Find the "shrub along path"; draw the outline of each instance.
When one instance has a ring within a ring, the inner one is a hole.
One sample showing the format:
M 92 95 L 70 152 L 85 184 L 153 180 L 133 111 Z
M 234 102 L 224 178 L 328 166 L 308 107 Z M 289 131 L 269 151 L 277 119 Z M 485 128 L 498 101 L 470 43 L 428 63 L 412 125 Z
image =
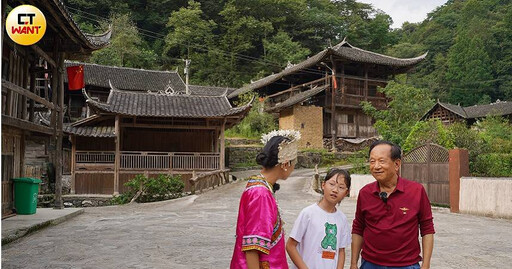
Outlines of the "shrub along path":
M 239 180 L 234 183 L 225 185 L 197 196 L 189 196 L 176 200 L 145 204 L 137 204 L 96 208 L 86 208 L 85 213 L 66 222 L 35 233 L 2 247 L 2 268 L 206 268 L 228 268 L 232 253 L 239 198 L 245 183 Z M 467 215 L 451 214 L 445 209 L 434 209 L 434 219 L 437 230 L 432 268 L 503 268 L 512 263 L 512 221 Z M 295 219 L 302 208 L 318 200 L 319 196 L 310 192 L 309 184 L 313 174 L 312 169 L 296 170 L 289 179 L 281 184 L 281 189 L 277 194 L 278 201 L 282 210 L 286 231 L 290 231 Z M 355 200 L 345 199 L 339 207 L 352 222 L 355 208 Z M 246 170 L 238 174 L 241 179 L 241 173 L 249 174 Z

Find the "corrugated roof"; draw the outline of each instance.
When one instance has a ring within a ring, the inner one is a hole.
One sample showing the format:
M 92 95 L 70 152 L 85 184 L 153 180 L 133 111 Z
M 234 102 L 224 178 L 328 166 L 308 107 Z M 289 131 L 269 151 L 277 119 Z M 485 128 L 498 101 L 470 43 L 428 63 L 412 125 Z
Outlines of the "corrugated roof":
M 104 112 L 124 115 L 135 116 L 164 117 L 198 118 L 221 117 L 243 113 L 249 110 L 252 102 L 240 107 L 233 108 L 225 95 L 219 96 L 202 96 L 179 94 L 170 94 L 124 91 L 116 89 L 112 89 L 106 103 L 94 101 L 84 92 L 88 103 L 99 111 Z
M 276 105 L 272 107 L 265 110 L 269 112 L 275 111 L 292 106 L 305 100 L 325 90 L 328 86 L 329 85 L 325 85 L 318 87 L 296 94 L 289 98 L 285 101 Z
M 344 41 L 333 47 L 326 49 L 309 58 L 304 61 L 284 70 L 279 73 L 268 76 L 241 88 L 228 95 L 229 98 L 233 98 L 243 93 L 263 87 L 268 85 L 286 76 L 318 64 L 327 57 L 331 55 L 357 62 L 384 65 L 398 67 L 409 67 L 413 66 L 421 61 L 426 57 L 427 53 L 414 58 L 407 58 L 403 59 L 389 56 L 368 51 L 352 46 L 348 42 Z

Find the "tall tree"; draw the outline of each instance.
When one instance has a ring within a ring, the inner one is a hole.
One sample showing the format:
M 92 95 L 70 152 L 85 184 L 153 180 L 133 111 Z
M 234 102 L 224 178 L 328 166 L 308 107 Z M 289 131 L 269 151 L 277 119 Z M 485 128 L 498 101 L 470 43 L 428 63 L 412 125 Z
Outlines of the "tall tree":
M 172 51 L 180 57 L 190 58 L 194 52 L 202 52 L 206 51 L 208 46 L 212 45 L 213 39 L 213 31 L 217 24 L 211 20 L 207 20 L 203 18 L 203 13 L 201 9 L 201 3 L 192 0 L 187 3 L 189 4 L 187 8 L 182 7 L 177 11 L 172 12 L 168 20 L 167 26 L 170 30 L 165 39 L 166 47 L 166 52 Z
M 301 44 L 293 41 L 289 35 L 285 32 L 279 31 L 276 35 L 269 39 L 264 39 L 263 43 L 265 51 L 264 60 L 268 63 L 276 63 L 276 65 L 265 64 L 265 66 L 275 67 L 268 71 L 278 72 L 282 70 L 286 65 L 288 63 L 294 64 L 299 62 L 306 58 L 306 56 L 310 54 L 310 50 L 301 46 Z
M 100 50 L 93 52 L 90 60 L 94 63 L 106 65 L 123 66 L 129 67 L 144 68 L 150 69 L 155 68 L 154 64 L 156 60 L 156 56 L 153 51 L 147 48 L 147 46 L 140 36 L 139 32 L 133 21 L 130 18 L 130 14 L 123 14 L 121 15 L 113 15 L 111 18 L 112 36 L 111 41 L 109 46 Z

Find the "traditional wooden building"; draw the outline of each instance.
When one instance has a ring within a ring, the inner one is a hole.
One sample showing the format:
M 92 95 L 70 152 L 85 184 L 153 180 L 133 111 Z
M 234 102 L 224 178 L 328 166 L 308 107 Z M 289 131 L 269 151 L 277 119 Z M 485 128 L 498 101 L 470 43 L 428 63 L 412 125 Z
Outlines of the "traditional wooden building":
M 457 122 L 464 122 L 468 125 L 471 125 L 480 119 L 490 115 L 501 116 L 506 118 L 512 123 L 512 102 L 504 101 L 497 101 L 497 102 L 485 105 L 477 105 L 464 107 L 447 103 L 443 103 L 438 101 L 420 120 L 439 119 L 444 123 L 442 124 L 448 125 Z
M 177 71 L 148 70 L 125 67 L 110 66 L 73 61 L 65 61 L 66 67 L 75 66 L 79 65 L 83 66 L 85 89 L 91 99 L 102 102 L 106 102 L 110 93 L 111 85 L 115 85 L 116 89 L 138 92 L 151 92 L 156 91 L 180 93 L 186 93 L 187 86 L 182 79 Z M 66 103 L 68 106 L 68 116 L 70 123 L 86 117 L 91 114 L 86 103 L 86 99 L 80 90 L 76 91 L 66 91 Z M 212 96 L 219 96 L 227 91 L 228 95 L 236 89 L 230 88 L 208 86 L 188 85 L 189 90 L 193 95 Z M 65 88 L 67 89 L 67 76 L 66 78 Z
M 228 98 L 235 98 L 239 95 L 251 91 L 255 91 L 262 97 L 266 98 L 266 111 L 280 114 L 280 128 L 292 128 L 302 131 L 301 148 L 322 148 L 324 138 L 331 138 L 330 141 L 334 141 L 338 138 L 368 138 L 376 135 L 372 118 L 363 113 L 360 103 L 366 100 L 379 109 L 386 109 L 388 100 L 383 94 L 377 91 L 377 87 L 385 87 L 389 79 L 398 74 L 405 73 L 425 58 L 426 54 L 413 58 L 401 59 L 368 51 L 353 46 L 344 41 L 334 46 L 326 49 L 300 63 L 288 67 L 279 73 L 268 76 L 245 86 L 230 94 Z
M 252 101 L 240 107 L 232 107 L 227 98 L 227 91 L 215 96 L 208 90 L 208 95 L 202 92 L 199 86 L 188 94 L 178 91 L 156 90 L 152 92 L 119 90 L 112 85 L 106 101 L 94 100 L 84 89 L 83 93 L 92 115 L 66 126 L 65 131 L 70 135 L 72 143 L 72 194 L 118 194 L 124 191 L 124 183 L 140 174 L 155 176 L 159 174 L 180 174 L 185 184 L 185 191 L 190 190 L 189 178 L 196 172 L 205 171 L 220 171 L 224 169 L 225 158 L 224 131 L 240 121 L 250 110 Z
M 89 35 L 81 31 L 60 0 L 36 1 L 13 0 L 11 1 L 2 1 L 2 20 L 5 24 L 8 7 L 14 7 L 24 4 L 31 4 L 37 6 L 45 16 L 47 27 L 44 37 L 34 45 L 28 46 L 22 46 L 15 43 L 7 37 L 3 27 L 2 32 L 2 216 L 9 215 L 13 209 L 13 193 L 12 178 L 29 176 L 33 176 L 38 165 L 31 163 L 31 159 L 27 158 L 26 145 L 30 141 L 49 144 L 51 151 L 44 153 L 43 159 L 48 160 L 55 164 L 56 170 L 55 189 L 57 209 L 62 207 L 61 196 L 62 137 L 64 102 L 64 80 L 65 74 L 64 59 L 81 58 L 100 48 L 106 46 L 110 37 L 110 32 L 97 36 Z M 35 115 L 37 111 L 51 111 L 51 121 L 49 127 L 37 121 Z M 38 87 L 37 80 L 47 84 L 46 87 Z

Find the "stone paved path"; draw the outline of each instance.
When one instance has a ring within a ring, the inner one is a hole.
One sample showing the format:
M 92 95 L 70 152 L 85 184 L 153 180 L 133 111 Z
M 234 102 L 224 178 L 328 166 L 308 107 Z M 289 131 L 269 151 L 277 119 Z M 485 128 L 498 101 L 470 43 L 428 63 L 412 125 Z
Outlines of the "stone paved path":
M 239 198 L 245 183 L 239 181 L 196 196 L 190 196 L 176 200 L 149 204 L 143 204 L 97 208 L 88 208 L 85 213 L 71 220 L 35 233 L 2 248 L 2 268 L 9 268 L 228 268 L 233 248 L 235 227 Z M 451 214 L 445 209 L 435 209 L 434 214 L 436 229 L 433 268 L 510 268 L 512 261 L 512 221 L 467 215 Z M 312 175 L 312 170 L 300 170 L 294 172 L 288 180 L 281 183 L 281 189 L 277 194 L 278 201 L 283 211 L 286 231 L 290 231 L 295 219 L 302 208 L 318 200 L 319 196 L 309 192 L 309 180 Z M 355 206 L 355 200 L 345 199 L 339 207 L 352 222 Z

